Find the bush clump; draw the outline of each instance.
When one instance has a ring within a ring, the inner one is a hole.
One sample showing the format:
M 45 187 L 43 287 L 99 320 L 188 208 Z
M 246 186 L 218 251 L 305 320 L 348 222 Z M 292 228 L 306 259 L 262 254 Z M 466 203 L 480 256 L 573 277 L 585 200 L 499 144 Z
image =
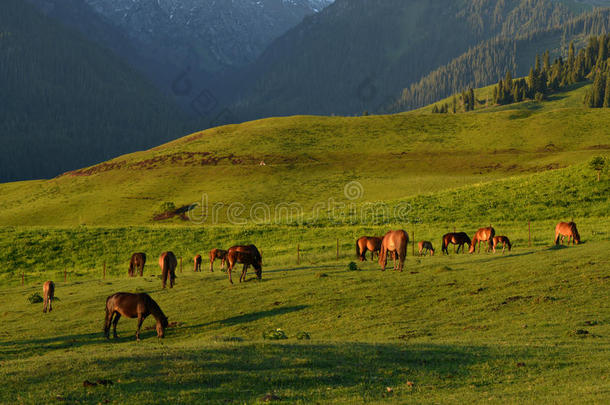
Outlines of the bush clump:
M 348 270 L 351 271 L 357 271 L 358 269 L 358 267 L 356 263 L 352 261 L 348 265 Z
M 288 339 L 287 335 L 285 333 L 282 329 L 278 328 L 279 329 L 274 329 L 267 331 L 263 332 L 263 338 L 269 340 L 279 340 Z
M 32 304 L 40 303 L 43 302 L 43 298 L 38 292 L 34 292 L 29 298 L 28 296 L 28 301 Z

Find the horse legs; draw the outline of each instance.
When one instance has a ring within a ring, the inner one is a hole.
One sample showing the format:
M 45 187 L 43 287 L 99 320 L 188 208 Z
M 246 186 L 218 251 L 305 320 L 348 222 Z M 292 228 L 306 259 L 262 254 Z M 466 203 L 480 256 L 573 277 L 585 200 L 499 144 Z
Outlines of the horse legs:
M 249 266 L 248 264 L 244 264 L 242 271 L 242 273 L 240 277 L 240 284 L 242 281 L 242 279 L 245 283 L 246 279 L 247 270 Z
M 223 258 L 221 260 L 221 270 L 224 270 L 225 268 L 226 260 L 227 259 Z
M 392 252 L 393 264 L 393 268 L 395 272 L 397 270 L 396 257 L 396 252 Z
M 116 328 L 121 315 L 120 313 L 115 311 L 114 314 L 114 320 L 112 321 L 113 327 L 113 336 L 115 339 L 119 337 L 118 336 L 116 332 Z
M 52 304 L 53 298 L 54 297 L 50 296 L 48 298 L 48 304 L 49 306 L 48 311 L 51 312 L 52 310 Z
M 228 273 L 230 284 L 233 284 L 232 279 L 232 271 L 234 264 L 229 259 L 229 263 L 227 271 Z
M 43 313 L 46 313 L 47 311 L 48 297 L 45 293 L 44 298 L 43 309 Z
M 107 339 L 109 339 L 109 333 L 111 325 L 113 314 L 114 316 L 114 312 L 109 312 L 111 311 L 106 310 L 105 322 L 104 327 L 104 334 Z
M 173 288 L 175 279 L 175 269 L 172 269 L 170 272 L 170 289 Z
M 141 264 L 139 267 L 139 269 L 140 277 L 144 276 L 143 275 L 144 264 Z
M 138 324 L 136 334 L 136 340 L 139 341 L 140 341 L 140 336 L 139 338 L 142 322 L 143 324 L 144 318 L 143 319 L 142 314 L 139 313 L 138 316 Z

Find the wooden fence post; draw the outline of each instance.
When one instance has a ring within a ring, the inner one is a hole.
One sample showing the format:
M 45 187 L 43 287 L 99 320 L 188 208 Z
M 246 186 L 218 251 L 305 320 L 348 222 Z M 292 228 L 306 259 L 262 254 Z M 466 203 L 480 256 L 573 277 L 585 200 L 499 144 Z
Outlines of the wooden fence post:
M 104 260 L 103 265 L 103 278 L 105 281 L 106 277 L 106 263 Z
M 528 246 L 531 247 L 531 221 L 528 221 Z
M 297 244 L 297 265 L 300 265 L 300 244 Z
M 21 286 L 24 286 L 24 271 L 22 271 L 21 280 Z
M 182 257 L 180 257 L 180 273 L 182 273 L 183 266 L 182 265 Z
M 68 281 L 67 280 L 67 271 L 68 270 L 64 269 L 64 282 Z
M 415 257 L 415 244 L 414 229 L 412 232 L 412 256 Z
M 337 237 L 336 246 L 336 259 L 339 260 L 339 240 Z

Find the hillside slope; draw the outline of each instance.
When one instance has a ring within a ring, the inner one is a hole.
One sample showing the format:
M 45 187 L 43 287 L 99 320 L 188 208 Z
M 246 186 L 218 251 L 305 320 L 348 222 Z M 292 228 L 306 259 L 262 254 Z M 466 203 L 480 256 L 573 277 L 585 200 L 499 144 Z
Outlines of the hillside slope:
M 0 181 L 36 178 L 48 178 L 65 171 L 95 163 L 126 152 L 143 149 L 174 139 L 187 131 L 180 111 L 140 74 L 129 67 L 109 50 L 100 47 L 43 15 L 27 2 L 20 0 L 8 0 L 3 2 L 0 18 L 0 88 L 2 88 L 0 116 L 0 140 L 3 146 L 0 156 Z
M 194 134 L 150 150 L 122 156 L 102 164 L 71 172 L 52 180 L 0 184 L 0 220 L 7 225 L 147 224 L 165 201 L 172 201 L 178 206 L 195 202 L 208 206 L 210 215 L 205 221 L 225 222 L 232 203 L 243 204 L 243 216 L 259 203 L 267 204 L 273 211 L 288 203 L 296 203 L 305 211 L 330 200 L 345 203 L 387 201 L 477 183 L 572 165 L 588 160 L 594 155 L 607 153 L 610 143 L 607 127 L 610 117 L 609 109 L 587 109 L 582 106 L 582 97 L 588 86 L 577 86 L 570 91 L 554 95 L 551 101 L 540 103 L 530 102 L 460 114 L 432 114 L 422 111 L 383 116 L 353 117 L 309 117 L 303 116 L 269 119 L 221 127 Z M 346 199 L 346 185 L 356 186 L 356 194 Z M 219 207 L 213 220 L 211 210 L 216 203 Z

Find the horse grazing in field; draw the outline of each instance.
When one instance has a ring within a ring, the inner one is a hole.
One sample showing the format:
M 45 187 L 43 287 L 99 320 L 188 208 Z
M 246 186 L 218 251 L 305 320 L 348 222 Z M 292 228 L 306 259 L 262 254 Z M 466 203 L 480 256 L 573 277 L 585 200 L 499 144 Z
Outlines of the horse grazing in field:
M 53 281 L 46 281 L 43 286 L 43 313 L 47 313 L 47 308 L 50 313 L 52 310 L 52 302 L 54 298 L 54 295 L 55 285 Z
M 493 239 L 495 235 L 495 230 L 492 226 L 484 228 L 480 228 L 475 234 L 472 239 L 472 243 L 469 250 L 469 253 L 474 253 L 476 250 L 476 245 L 478 241 L 479 253 L 480 251 L 480 245 L 482 241 L 488 243 L 488 246 L 485 252 L 489 252 L 493 247 Z
M 457 251 L 455 252 L 459 253 L 460 247 L 464 253 L 464 245 L 467 244 L 470 250 L 471 244 L 471 240 L 468 235 L 464 232 L 458 232 L 456 233 L 449 233 L 445 234 L 442 238 L 442 252 L 448 255 L 449 254 L 448 250 L 448 246 L 450 243 L 458 246 Z
M 146 261 L 146 254 L 141 252 L 139 253 L 134 253 L 131 258 L 129 266 L 129 271 L 128 273 L 130 277 L 134 277 L 137 270 L 139 270 L 139 275 L 143 277 L 143 271 Z
M 384 235 L 382 242 L 381 251 L 379 257 L 379 264 L 381 265 L 382 271 L 385 271 L 387 263 L 387 258 L 388 252 L 392 253 L 393 261 L 395 270 L 403 271 L 404 263 L 406 256 L 407 248 L 409 240 L 408 234 L 403 230 L 397 230 L 395 231 L 391 230 Z M 398 266 L 396 262 L 397 257 L 399 262 Z
M 508 246 L 508 251 L 510 252 L 512 248 L 512 245 L 508 237 L 504 236 L 497 236 L 493 237 L 493 250 L 494 254 L 496 251 L 496 247 L 500 244 L 502 244 L 503 249 L 502 250 L 502 255 L 504 252 L 506 247 Z
M 170 288 L 173 288 L 174 282 L 176 277 L 175 272 L 177 265 L 177 261 L 176 257 L 172 251 L 168 251 L 161 254 L 159 261 L 159 265 L 162 271 L 162 284 L 163 288 L 166 288 L 166 283 L 169 276 Z
M 197 254 L 194 258 L 194 272 L 200 272 L 201 270 L 202 258 L 200 254 Z
M 139 337 L 141 326 L 146 317 L 152 315 L 156 320 L 156 329 L 158 338 L 163 338 L 165 330 L 168 325 L 168 319 L 159 306 L 147 293 L 115 293 L 107 298 L 106 303 L 106 311 L 104 331 L 105 336 L 109 339 L 110 324 L 113 323 L 113 337 L 117 338 L 116 328 L 121 315 L 130 318 L 138 318 L 138 324 L 136 334 L 137 341 L 140 341 Z
M 429 251 L 432 257 L 433 256 L 435 252 L 435 251 L 431 242 L 427 241 L 420 241 L 418 244 L 419 250 L 419 254 L 420 256 L 424 256 L 428 254 Z
M 557 246 L 560 242 L 563 244 L 564 237 L 567 236 L 568 238 L 568 246 L 571 239 L 573 244 L 579 244 L 581 241 L 580 236 L 575 223 L 573 222 L 561 222 L 557 224 L 555 231 L 555 243 Z
M 220 259 L 221 261 L 221 269 L 224 269 L 227 256 L 227 250 L 217 249 L 216 248 L 211 250 L 209 254 L 210 262 L 210 271 L 213 272 L 213 264 L 216 259 Z
M 366 252 L 371 250 L 371 260 L 374 260 L 374 254 L 377 253 L 378 257 L 381 250 L 382 238 L 378 237 L 369 237 L 363 236 L 357 240 L 356 245 L 356 253 L 360 261 L 366 261 Z
M 230 283 L 233 284 L 232 279 L 232 270 L 235 264 L 240 263 L 244 265 L 242 271 L 239 282 L 246 281 L 247 268 L 251 265 L 254 267 L 256 275 L 259 280 L 262 278 L 262 257 L 255 245 L 248 245 L 246 246 L 234 246 L 229 249 L 227 253 L 228 269 L 228 274 Z

